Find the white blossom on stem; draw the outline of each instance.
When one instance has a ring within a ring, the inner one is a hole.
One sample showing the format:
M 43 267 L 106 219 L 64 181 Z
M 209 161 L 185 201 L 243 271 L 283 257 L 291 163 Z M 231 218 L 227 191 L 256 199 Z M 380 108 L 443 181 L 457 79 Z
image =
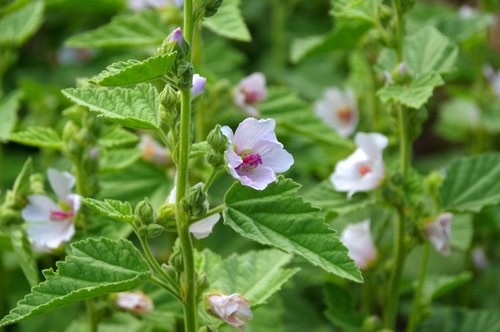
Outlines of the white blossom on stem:
M 177 28 L 171 32 L 169 39 L 170 42 L 177 42 L 178 46 L 181 47 L 182 47 L 183 43 L 183 35 L 182 31 L 180 27 Z
M 202 93 L 204 89 L 206 82 L 206 78 L 201 76 L 198 74 L 194 74 L 192 80 L 192 93 L 193 97 L 194 97 Z
M 357 133 L 355 137 L 355 141 L 358 147 L 355 152 L 345 159 L 338 162 L 335 168 L 334 173 L 330 176 L 330 180 L 336 190 L 342 192 L 347 192 L 349 197 L 358 192 L 365 192 L 378 188 L 384 176 L 384 167 L 382 151 L 384 150 L 388 143 L 387 137 L 378 133 Z
M 234 104 L 242 110 L 242 111 L 248 115 L 256 117 L 261 116 L 257 109 L 257 105 L 267 97 L 266 80 L 264 74 L 258 72 L 250 75 L 242 79 L 237 86 L 234 91 L 233 96 Z
M 245 185 L 261 191 L 266 188 L 269 183 L 277 181 L 276 173 L 281 173 L 287 171 L 294 162 L 293 156 L 284 149 L 282 144 L 278 141 L 274 132 L 276 124 L 273 119 L 264 119 L 258 120 L 254 118 L 248 118 L 241 122 L 233 135 L 233 131 L 227 126 L 222 127 L 221 132 L 228 138 L 229 146 L 225 153 L 225 157 L 228 169 L 231 175 Z
M 149 135 L 143 133 L 140 137 L 140 141 L 138 147 L 142 152 L 142 157 L 144 160 L 153 162 L 161 165 L 166 164 L 170 160 L 169 155 L 169 150 L 165 147 L 161 145 L 154 139 Z
M 146 295 L 141 291 L 136 291 L 134 292 L 121 292 L 116 294 L 115 302 L 118 307 L 123 310 L 132 312 L 138 314 L 142 314 L 151 312 L 154 308 L 153 302 L 150 297 Z
M 229 324 L 241 330 L 242 330 L 247 322 L 253 318 L 253 314 L 251 310 L 249 302 L 244 297 L 236 293 L 231 295 L 215 294 L 208 295 L 208 300 L 210 305 L 209 312 Z
M 451 224 L 453 216 L 451 213 L 443 213 L 432 220 L 428 222 L 424 225 L 424 232 L 427 238 L 439 253 L 446 256 L 450 255 L 451 253 L 450 241 L 451 237 Z
M 358 109 L 356 99 L 352 90 L 348 90 L 345 92 L 337 88 L 329 88 L 325 90 L 323 98 L 315 102 L 314 106 L 315 114 L 320 118 L 330 127 L 336 131 L 339 135 L 344 137 L 349 136 L 354 132 L 358 123 Z
M 21 212 L 23 218 L 27 223 L 27 231 L 29 239 L 34 249 L 45 252 L 49 252 L 60 247 L 64 243 L 70 240 L 75 232 L 73 219 L 79 210 L 81 203 L 81 196 L 71 193 L 71 189 L 75 184 L 75 177 L 67 172 L 60 172 L 54 169 L 50 168 L 48 172 L 49 183 L 59 199 L 57 204 L 50 198 L 44 195 L 32 195 L 28 196 L 29 203 Z
M 377 258 L 377 251 L 372 238 L 370 230 L 370 220 L 366 220 L 362 222 L 354 224 L 350 224 L 345 227 L 340 238 L 349 251 L 348 254 L 362 270 L 367 269 Z

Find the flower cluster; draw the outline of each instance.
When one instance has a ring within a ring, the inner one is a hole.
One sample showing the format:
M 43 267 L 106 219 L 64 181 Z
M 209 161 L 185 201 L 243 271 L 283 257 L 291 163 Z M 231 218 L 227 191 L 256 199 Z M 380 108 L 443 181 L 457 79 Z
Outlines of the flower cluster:
M 44 195 L 32 195 L 28 196 L 29 203 L 22 211 L 22 217 L 27 223 L 27 232 L 34 249 L 45 252 L 50 252 L 58 248 L 73 237 L 75 231 L 73 219 L 78 212 L 81 204 L 81 196 L 71 193 L 71 190 L 75 184 L 75 177 L 67 172 L 60 172 L 54 169 L 50 168 L 48 172 L 49 183 L 59 199 L 57 204 L 50 198 Z
M 337 132 L 341 136 L 345 137 L 351 135 L 354 131 L 358 123 L 358 109 L 356 99 L 352 90 L 348 90 L 345 92 L 336 88 L 327 88 L 324 93 L 324 98 L 316 101 L 314 108 L 316 115 L 323 120 L 326 124 Z

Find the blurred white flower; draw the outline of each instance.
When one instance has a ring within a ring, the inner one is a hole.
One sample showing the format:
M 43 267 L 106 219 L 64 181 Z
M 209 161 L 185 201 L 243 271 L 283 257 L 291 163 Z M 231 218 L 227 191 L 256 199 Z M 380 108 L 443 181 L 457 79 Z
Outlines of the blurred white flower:
M 84 64 L 88 62 L 96 56 L 97 52 L 95 49 L 83 48 L 79 48 L 63 47 L 58 50 L 56 55 L 58 63 L 62 65 L 75 65 Z
M 150 136 L 146 134 L 142 134 L 140 137 L 140 141 L 138 147 L 142 152 L 142 156 L 144 160 L 154 162 L 161 165 L 168 163 L 170 159 L 169 156 L 169 152 L 167 148 L 161 145 L 154 139 Z
M 345 92 L 337 88 L 327 88 L 324 93 L 324 98 L 316 101 L 314 106 L 315 114 L 323 120 L 326 124 L 337 132 L 341 136 L 345 137 L 351 135 L 355 130 L 358 123 L 358 109 L 356 99 L 352 90 L 348 90 Z
M 282 144 L 278 141 L 274 132 L 276 122 L 272 119 L 264 119 L 258 120 L 254 118 L 247 118 L 239 124 L 234 134 L 232 130 L 227 126 L 222 127 L 221 132 L 228 138 L 229 146 L 225 153 L 225 157 L 228 169 L 231 175 L 236 179 L 240 181 L 243 185 L 251 187 L 257 190 L 262 190 L 266 188 L 269 183 L 277 181 L 276 173 L 281 173 L 287 171 L 294 162 L 293 156 L 284 149 Z
M 146 295 L 141 291 L 136 291 L 134 292 L 121 292 L 116 294 L 115 302 L 117 306 L 123 310 L 132 312 L 138 314 L 142 314 L 151 312 L 154 308 L 153 302 L 150 297 Z
M 131 10 L 136 11 L 144 10 L 147 9 L 152 8 L 156 9 L 165 7 L 168 4 L 172 4 L 172 0 L 128 0 L 128 6 Z M 177 5 L 176 3 L 180 1 L 178 1 L 173 2 Z
M 335 190 L 348 193 L 348 197 L 352 197 L 355 192 L 365 192 L 378 188 L 384 176 L 384 166 L 382 152 L 388 144 L 388 140 L 386 136 L 378 133 L 357 133 L 355 137 L 355 141 L 358 147 L 355 152 L 345 159 L 338 162 L 333 173 L 330 177 L 330 181 L 333 185 Z
M 60 247 L 65 242 L 69 241 L 73 236 L 75 231 L 73 219 L 79 210 L 81 203 L 81 196 L 70 192 L 75 183 L 75 177 L 67 172 L 60 172 L 54 169 L 50 168 L 48 172 L 49 183 L 59 199 L 57 204 L 50 198 L 44 195 L 32 195 L 28 196 L 29 203 L 21 212 L 23 218 L 27 223 L 27 232 L 34 249 L 45 252 L 49 252 Z
M 204 89 L 206 82 L 206 78 L 201 76 L 198 74 L 194 74 L 192 80 L 192 93 L 193 97 L 194 97 L 202 93 Z
M 340 238 L 349 251 L 348 254 L 362 270 L 367 269 L 377 258 L 377 251 L 373 242 L 370 230 L 370 220 L 366 220 L 362 222 L 354 224 L 348 224 L 343 231 Z
M 472 262 L 475 268 L 482 270 L 486 268 L 490 263 L 483 248 L 479 247 L 477 247 L 473 249 L 471 254 Z
M 483 66 L 483 74 L 485 78 L 489 80 L 490 85 L 493 92 L 497 98 L 500 98 L 500 71 L 495 71 L 491 65 L 487 64 Z
M 234 104 L 247 114 L 256 117 L 261 116 L 256 107 L 256 106 L 267 97 L 266 80 L 264 74 L 256 72 L 242 79 L 237 86 L 234 91 L 233 96 Z
M 241 295 L 236 293 L 231 295 L 217 294 L 208 295 L 208 300 L 210 304 L 209 311 L 214 315 L 229 324 L 241 330 L 243 330 L 245 323 L 253 318 L 253 314 L 251 310 L 249 302 Z
M 458 11 L 461 18 L 466 19 L 476 16 L 479 13 L 478 10 L 468 5 L 463 5 L 459 7 Z
M 451 213 L 443 213 L 432 220 L 428 222 L 424 225 L 424 232 L 427 238 L 439 253 L 447 256 L 451 254 L 450 240 L 451 236 L 451 224 L 453 216 Z

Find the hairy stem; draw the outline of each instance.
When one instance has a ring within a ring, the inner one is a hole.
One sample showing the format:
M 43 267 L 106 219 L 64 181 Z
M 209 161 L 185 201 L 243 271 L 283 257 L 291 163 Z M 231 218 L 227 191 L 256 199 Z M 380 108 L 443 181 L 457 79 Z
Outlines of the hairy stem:
M 417 287 L 415 291 L 412 307 L 409 323 L 407 328 L 407 332 L 414 332 L 416 329 L 420 320 L 421 297 L 427 271 L 428 262 L 429 254 L 429 243 L 424 243 L 423 250 L 421 259 L 419 275 Z
M 221 168 L 215 167 L 213 168 L 212 168 L 211 172 L 203 187 L 204 192 L 208 191 L 208 190 L 215 179 L 219 173 Z
M 96 318 L 95 313 L 93 299 L 87 299 L 86 302 L 87 317 L 89 325 L 89 331 L 92 332 L 97 332 L 98 330 L 98 322 Z

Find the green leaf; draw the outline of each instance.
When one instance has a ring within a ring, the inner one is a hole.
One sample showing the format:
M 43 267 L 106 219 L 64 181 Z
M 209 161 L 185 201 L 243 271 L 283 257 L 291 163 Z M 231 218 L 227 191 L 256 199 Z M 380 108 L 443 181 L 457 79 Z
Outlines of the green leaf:
M 88 198 L 84 198 L 82 203 L 97 212 L 112 219 L 125 222 L 132 222 L 136 219 L 132 209 L 130 203 L 111 199 L 106 199 L 102 201 L 96 199 Z
M 125 146 L 133 145 L 137 144 L 139 140 L 137 136 L 133 133 L 121 127 L 116 125 L 117 126 L 112 126 L 104 129 L 99 138 L 99 146 L 106 148 L 113 148 Z
M 62 90 L 62 93 L 76 104 L 87 107 L 92 111 L 98 112 L 99 116 L 121 125 L 133 128 L 148 129 L 158 129 L 160 125 L 159 102 L 158 92 L 151 84 L 139 84 L 132 88 L 96 88 L 92 87 L 78 88 L 70 88 Z
M 300 185 L 289 179 L 285 179 L 275 183 L 270 184 L 265 190 L 259 191 L 244 186 L 237 182 L 230 188 L 225 197 L 226 209 L 224 213 L 224 222 L 241 235 L 260 243 L 278 248 L 286 252 L 296 254 L 303 257 L 311 263 L 341 277 L 362 283 L 362 275 L 358 268 L 348 255 L 347 250 L 337 237 L 336 232 L 325 224 L 318 208 L 313 207 L 296 193 Z
M 451 246 L 453 249 L 457 249 L 465 253 L 469 248 L 473 237 L 474 231 L 473 219 L 471 214 L 454 214 L 453 219 L 451 225 L 451 233 L 452 235 L 450 241 Z
M 428 275 L 425 280 L 424 286 L 422 292 L 422 302 L 426 303 L 430 303 L 434 299 L 439 297 L 455 289 L 460 287 L 471 280 L 472 280 L 472 273 L 468 271 L 465 271 L 457 275 L 443 276 L 445 275 Z
M 241 11 L 241 0 L 224 0 L 218 10 L 216 14 L 204 20 L 203 26 L 209 29 L 213 32 L 224 37 L 241 41 L 248 42 L 252 39 L 249 31 L 244 21 Z
M 413 73 L 422 75 L 430 72 L 445 73 L 450 72 L 454 67 L 458 54 L 458 47 L 450 41 L 447 37 L 442 34 L 435 28 L 431 26 L 427 26 L 417 30 L 412 34 L 407 36 L 404 42 L 404 61 L 409 70 Z
M 33 172 L 32 159 L 28 158 L 25 162 L 21 170 L 17 176 L 12 189 L 13 195 L 15 198 L 27 196 L 30 192 L 30 178 Z
M 39 271 L 37 266 L 36 261 L 33 257 L 31 246 L 27 237 L 22 231 L 17 229 L 10 232 L 12 245 L 17 261 L 27 280 L 31 287 L 36 286 L 39 282 Z
M 131 60 L 119 62 L 110 65 L 102 72 L 98 76 L 88 81 L 92 83 L 103 86 L 118 86 L 134 84 L 146 82 L 161 78 L 169 71 L 172 66 L 176 56 L 176 53 L 170 53 L 166 54 L 161 54 L 147 59 L 143 61 Z
M 6 141 L 9 135 L 13 129 L 16 123 L 17 117 L 17 111 L 20 105 L 20 99 L 22 95 L 20 92 L 14 92 L 0 99 L 0 141 Z
M 333 9 L 329 13 L 338 19 L 341 18 L 346 19 L 359 20 L 363 20 L 371 23 L 376 25 L 378 18 L 378 10 L 381 4 L 381 0 L 333 0 L 331 1 Z
M 323 297 L 325 300 L 327 308 L 324 315 L 334 324 L 344 329 L 351 330 L 361 330 L 361 328 L 365 315 L 356 311 L 354 302 L 351 293 L 342 287 L 331 283 L 329 283 L 324 286 L 323 293 Z
M 141 11 L 135 14 L 131 15 L 116 16 L 110 23 L 99 27 L 94 30 L 75 35 L 66 41 L 66 45 L 72 47 L 90 48 L 113 47 L 127 47 L 152 46 L 160 44 L 167 35 L 169 30 L 168 26 L 163 23 L 159 12 L 153 11 Z
M 431 72 L 413 79 L 407 86 L 395 85 L 387 85 L 378 91 L 377 94 L 383 103 L 396 102 L 411 108 L 418 109 L 424 105 L 432 95 L 434 88 L 444 84 L 444 82 L 439 74 Z
M 204 141 L 202 142 L 195 143 L 191 146 L 190 153 L 190 158 L 194 158 L 206 155 L 206 154 L 212 150 L 212 149 L 208 143 L 209 142 Z
M 0 45 L 13 45 L 17 46 L 23 44 L 30 36 L 34 34 L 41 24 L 43 19 L 44 3 L 43 1 L 32 1 L 14 12 L 8 14 L 0 19 Z
M 28 127 L 26 130 L 18 132 L 11 133 L 8 140 L 21 144 L 43 148 L 49 148 L 58 150 L 62 148 L 62 141 L 58 134 L 54 129 L 46 127 Z
M 472 99 L 456 98 L 443 103 L 440 108 L 438 120 L 436 124 L 436 130 L 438 134 L 450 141 L 460 143 L 468 139 L 473 130 L 480 126 L 480 110 L 477 104 Z
M 220 290 L 227 294 L 236 293 L 242 294 L 250 303 L 252 307 L 263 304 L 276 292 L 280 290 L 282 285 L 296 273 L 300 270 L 298 268 L 290 269 L 282 268 L 291 260 L 292 256 L 277 250 L 271 249 L 272 250 L 251 251 L 241 255 L 234 254 L 225 259 L 208 250 L 204 250 L 202 254 L 204 258 L 202 268 L 206 274 L 210 284 L 210 288 Z
M 149 267 L 139 251 L 127 240 L 114 241 L 104 238 L 97 239 L 90 239 L 70 244 L 70 251 L 64 262 L 58 262 L 56 273 L 51 269 L 42 271 L 47 280 L 33 288 L 31 293 L 18 303 L 16 308 L 0 321 L 0 327 L 75 303 L 81 300 L 114 292 L 126 291 L 140 286 L 145 281 L 149 279 L 150 275 Z
M 418 330 L 421 332 L 471 332 L 500 331 L 500 316 L 497 311 L 481 310 L 472 310 L 457 308 L 433 308 L 431 317 L 423 323 L 421 328 Z
M 138 149 L 134 148 L 132 149 L 123 149 L 101 150 L 99 153 L 99 170 L 102 172 L 111 172 L 123 169 L 128 167 L 137 161 L 142 155 L 142 151 Z
M 446 173 L 446 177 L 440 190 L 440 193 L 443 209 L 447 211 L 470 212 L 479 212 L 483 207 L 500 203 L 500 154 L 486 154 L 460 159 L 453 161 Z

